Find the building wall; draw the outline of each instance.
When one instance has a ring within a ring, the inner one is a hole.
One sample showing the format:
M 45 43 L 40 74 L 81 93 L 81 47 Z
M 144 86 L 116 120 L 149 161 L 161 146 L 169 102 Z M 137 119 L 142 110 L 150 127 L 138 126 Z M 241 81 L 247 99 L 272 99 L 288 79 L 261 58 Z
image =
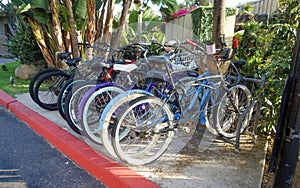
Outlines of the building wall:
M 256 1 L 250 2 L 250 5 L 251 3 L 254 7 L 254 10 L 251 12 L 254 14 L 270 14 L 272 13 L 277 9 L 278 5 L 278 0 L 258 0 Z M 239 10 L 240 13 L 243 9 L 243 7 L 240 7 Z
M 7 26 L 8 22 L 7 17 L 5 16 L 0 16 L 0 34 L 2 35 L 6 35 L 6 31 L 5 27 Z
M 178 40 L 183 41 L 187 39 L 194 39 L 193 28 L 191 13 L 185 15 L 172 20 L 166 24 L 166 40 L 168 41 L 173 39 L 177 39 Z M 234 30 L 235 26 L 236 16 L 230 16 L 225 18 L 225 40 L 228 44 L 230 46 L 232 42 L 232 39 L 234 35 Z
M 168 41 L 176 39 L 177 40 L 183 41 L 187 39 L 188 39 L 192 40 L 193 38 L 192 21 L 191 14 L 187 14 L 184 16 L 182 16 L 172 20 L 166 24 L 166 40 Z
M 8 51 L 7 50 L 7 27 L 8 21 L 6 16 L 0 16 L 0 56 L 5 56 L 9 55 Z
M 2 34 L 0 34 L 0 58 L 1 56 L 5 56 L 9 55 L 7 47 L 7 36 Z

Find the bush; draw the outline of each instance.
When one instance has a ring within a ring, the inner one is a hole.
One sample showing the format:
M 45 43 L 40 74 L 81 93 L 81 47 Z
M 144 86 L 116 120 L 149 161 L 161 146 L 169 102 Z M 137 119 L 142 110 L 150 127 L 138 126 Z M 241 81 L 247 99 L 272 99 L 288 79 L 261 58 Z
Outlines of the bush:
M 36 42 L 33 34 L 31 29 L 29 25 L 25 23 L 20 19 L 19 18 L 17 26 L 16 27 L 16 32 L 15 36 L 9 36 L 8 48 L 8 52 L 12 54 L 16 58 L 20 59 L 21 64 L 40 64 L 38 60 L 42 60 L 43 58 L 42 54 Z
M 278 10 L 271 15 L 270 14 L 269 24 L 258 23 L 256 19 L 249 20 L 241 25 L 244 30 L 244 34 L 241 39 L 239 47 L 238 56 L 241 59 L 246 59 L 247 63 L 243 70 L 249 75 L 253 75 L 254 77 L 258 77 L 264 73 L 267 77 L 264 96 L 272 102 L 275 113 L 271 118 L 267 119 L 264 117 L 265 122 L 268 122 L 262 130 L 271 131 L 276 126 L 279 116 L 283 90 L 286 78 L 289 76 L 291 61 L 292 63 L 292 52 L 295 44 L 298 25 L 300 6 L 296 0 L 290 0 L 290 1 L 280 4 Z

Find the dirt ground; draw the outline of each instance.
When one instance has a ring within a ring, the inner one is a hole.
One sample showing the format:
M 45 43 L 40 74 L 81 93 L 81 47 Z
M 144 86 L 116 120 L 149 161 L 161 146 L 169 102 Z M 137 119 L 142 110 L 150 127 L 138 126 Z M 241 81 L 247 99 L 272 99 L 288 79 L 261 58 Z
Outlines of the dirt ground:
M 202 152 L 199 152 L 198 148 L 189 147 L 184 149 L 181 154 L 176 156 L 170 162 L 170 158 L 167 153 L 158 161 L 153 163 L 150 168 L 148 167 L 144 169 L 133 167 L 131 168 L 152 181 L 164 188 L 175 187 L 182 187 L 180 186 L 188 187 L 228 187 L 232 188 L 237 187 L 260 187 L 260 180 L 262 173 L 262 168 L 265 159 L 261 152 L 265 149 L 266 138 L 259 136 L 255 145 L 249 135 L 243 135 L 239 152 L 235 152 L 233 145 L 217 139 L 215 141 L 209 148 Z
M 295 179 L 294 186 L 292 187 L 297 188 L 295 187 L 300 187 L 300 165 L 299 161 L 298 161 L 296 169 L 295 176 L 294 181 Z
M 263 179 L 262 184 L 262 188 L 271 188 L 273 184 L 274 177 L 274 173 L 271 174 L 266 171 L 268 171 L 268 167 L 271 154 L 272 150 L 273 141 L 272 138 L 269 138 L 268 141 L 268 145 L 266 157 L 266 163 L 264 169 Z M 297 165 L 297 166 L 295 171 L 293 187 L 295 188 L 299 188 L 300 186 L 300 164 L 299 159 Z

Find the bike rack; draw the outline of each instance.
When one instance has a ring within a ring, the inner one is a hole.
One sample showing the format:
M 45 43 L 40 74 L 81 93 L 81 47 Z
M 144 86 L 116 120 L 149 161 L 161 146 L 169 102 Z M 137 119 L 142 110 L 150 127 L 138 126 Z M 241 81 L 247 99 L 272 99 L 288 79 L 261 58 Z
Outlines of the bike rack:
M 255 144 L 256 140 L 256 137 L 258 122 L 260 115 L 260 111 L 262 104 L 265 85 L 266 79 L 266 75 L 262 75 L 262 78 L 260 79 L 251 78 L 247 77 L 242 77 L 241 80 L 246 82 L 249 83 L 255 84 L 259 84 L 261 89 L 262 89 L 256 97 L 252 99 L 251 103 L 250 104 L 242 114 L 240 115 L 237 127 L 237 134 L 234 141 L 232 139 L 224 137 L 218 137 L 222 140 L 226 142 L 230 143 L 234 145 L 234 150 L 239 153 L 240 143 L 241 131 L 241 126 L 244 120 L 249 112 L 252 113 L 253 111 L 257 112 L 255 114 L 253 123 L 250 125 L 253 125 L 253 129 L 251 133 L 252 135 L 252 139 Z M 252 86 L 251 93 L 255 92 L 254 91 L 254 88 Z
M 254 118 L 252 134 L 252 139 L 255 144 L 256 140 L 256 137 L 258 122 L 260 115 L 260 110 L 262 105 L 264 89 L 265 88 L 266 76 L 267 75 L 263 74 L 261 79 L 259 79 L 249 78 L 245 77 L 241 79 L 244 80 L 248 82 L 252 82 L 254 85 L 255 83 L 259 84 L 262 90 L 262 92 L 261 90 L 255 100 L 254 98 L 251 103 L 239 118 L 239 120 L 237 130 L 241 130 L 241 125 L 244 119 L 248 113 L 249 111 L 251 112 L 253 108 L 256 108 L 255 111 L 256 112 Z M 238 131 L 237 134 L 235 142 L 235 151 L 239 151 L 240 143 L 240 137 L 241 131 Z M 253 89 L 252 87 L 251 93 L 253 93 Z

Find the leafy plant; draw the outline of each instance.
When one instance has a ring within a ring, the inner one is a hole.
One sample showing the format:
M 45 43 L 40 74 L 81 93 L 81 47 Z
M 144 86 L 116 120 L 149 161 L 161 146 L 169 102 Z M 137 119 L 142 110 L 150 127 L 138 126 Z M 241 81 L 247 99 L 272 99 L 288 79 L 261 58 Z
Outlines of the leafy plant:
M 246 23 L 242 24 L 244 30 L 244 34 L 240 41 L 238 56 L 241 59 L 248 60 L 244 70 L 248 75 L 252 75 L 255 77 L 259 77 L 264 74 L 265 74 L 267 78 L 265 88 L 265 97 L 270 100 L 275 111 L 275 114 L 271 117 L 265 116 L 264 122 L 267 122 L 261 130 L 270 132 L 277 122 L 280 110 L 281 98 L 285 82 L 285 80 L 289 73 L 293 48 L 296 40 L 296 31 L 298 24 L 300 6 L 296 0 L 289 0 L 280 5 L 278 10 L 270 16 L 269 25 L 259 23 L 254 19 L 249 19 Z
M 43 59 L 42 53 L 41 52 L 37 44 L 31 29 L 29 26 L 20 19 L 18 19 L 18 23 L 16 26 L 16 35 L 14 36 L 9 36 L 9 39 L 8 50 L 12 55 L 20 60 L 21 64 L 35 64 L 38 62 L 42 62 L 40 61 L 36 61 Z
M 200 6 L 200 7 L 192 11 L 191 15 L 192 17 L 193 31 L 194 35 L 199 37 L 200 41 L 204 43 L 208 43 L 211 41 L 212 37 L 213 13 L 213 7 L 207 6 Z M 236 14 L 237 9 L 232 7 L 227 7 L 226 10 L 226 17 L 228 17 Z

